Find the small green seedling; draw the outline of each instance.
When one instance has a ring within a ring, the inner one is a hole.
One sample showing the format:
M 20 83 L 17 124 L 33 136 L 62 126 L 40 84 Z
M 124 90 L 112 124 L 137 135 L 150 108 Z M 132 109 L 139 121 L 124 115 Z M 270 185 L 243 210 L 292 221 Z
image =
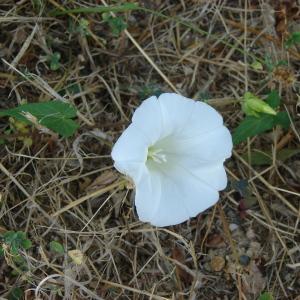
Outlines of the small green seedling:
M 7 250 L 11 256 L 17 257 L 19 255 L 19 251 L 21 250 L 25 250 L 29 249 L 32 245 L 31 241 L 26 237 L 26 233 L 21 231 L 16 231 L 18 232 L 12 231 L 8 231 L 0 235 L 0 239 L 1 243 L 0 250 L 0 256 L 4 255 Z
M 264 60 L 264 65 L 265 65 L 268 72 L 270 73 L 274 71 L 274 69 L 275 69 L 280 66 L 288 66 L 288 61 L 284 60 L 280 60 L 276 62 L 274 61 L 270 55 L 271 54 L 266 54 Z
M 24 295 L 24 291 L 22 289 L 18 287 L 15 287 L 11 289 L 8 296 L 8 300 L 19 300 L 23 299 Z
M 113 37 L 117 37 L 127 28 L 127 24 L 124 22 L 122 17 L 114 17 L 112 16 L 108 13 L 103 13 L 102 16 L 103 20 L 108 24 L 112 32 Z
M 7 263 L 9 265 L 13 268 L 12 274 L 16 275 L 21 273 L 27 270 L 27 266 L 25 258 L 21 255 L 21 251 L 28 250 L 32 245 L 31 241 L 26 237 L 26 233 L 21 231 L 8 231 L 0 235 L 0 257 L 4 256 Z
M 157 97 L 159 97 L 163 92 L 160 87 L 154 84 L 150 83 L 149 85 L 145 85 L 138 89 L 138 95 L 140 99 L 145 99 L 152 96 L 153 95 Z
M 89 26 L 90 24 L 88 20 L 84 18 L 81 18 L 78 25 L 76 29 L 77 32 L 83 36 L 87 36 L 90 35 Z
M 267 292 L 265 292 L 259 296 L 258 300 L 274 300 L 274 299 L 271 293 Z
M 292 47 L 294 45 L 300 44 L 300 31 L 296 32 L 295 32 L 291 34 L 285 43 L 285 47 L 288 48 Z
M 49 55 L 47 59 L 50 65 L 50 69 L 53 71 L 57 71 L 61 66 L 60 62 L 59 62 L 61 58 L 61 54 L 58 52 L 54 52 L 53 54 Z
M 261 62 L 257 61 L 255 61 L 250 65 L 253 70 L 259 71 L 263 70 L 263 66 Z

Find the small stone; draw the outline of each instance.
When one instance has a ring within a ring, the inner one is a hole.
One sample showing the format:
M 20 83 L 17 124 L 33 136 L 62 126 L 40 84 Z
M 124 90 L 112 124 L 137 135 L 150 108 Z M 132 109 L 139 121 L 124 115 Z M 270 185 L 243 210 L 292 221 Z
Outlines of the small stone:
M 255 241 L 251 241 L 249 246 L 249 250 L 248 248 L 246 255 L 251 256 L 249 257 L 254 257 L 258 256 L 261 250 L 261 245 L 260 243 Z
M 223 257 L 219 256 L 214 256 L 211 260 L 210 266 L 211 264 L 211 269 L 216 272 L 220 272 L 225 266 L 225 259 Z
M 250 261 L 251 260 L 249 256 L 245 255 L 241 255 L 239 258 L 239 261 L 241 265 L 245 266 L 249 265 Z
M 229 228 L 231 232 L 236 230 L 236 228 L 237 230 L 239 226 L 237 224 L 233 223 L 231 223 L 230 225 L 229 223 Z
M 254 230 L 251 228 L 249 228 L 246 233 L 247 238 L 250 240 L 254 240 L 256 236 Z

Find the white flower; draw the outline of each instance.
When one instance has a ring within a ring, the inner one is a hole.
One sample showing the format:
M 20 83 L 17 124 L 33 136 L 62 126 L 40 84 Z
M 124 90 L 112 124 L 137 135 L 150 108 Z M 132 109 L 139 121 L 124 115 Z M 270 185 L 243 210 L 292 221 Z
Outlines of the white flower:
M 163 93 L 158 98 L 153 96 L 142 102 L 133 115 L 132 122 L 119 138 L 113 148 L 112 155 L 116 169 L 132 178 L 136 187 L 135 202 L 139 219 L 157 226 L 166 226 L 178 224 L 200 213 L 216 203 L 219 197 L 218 191 L 223 190 L 227 184 L 227 178 L 223 164 L 226 158 L 231 157 L 232 145 L 232 139 L 229 131 L 223 124 L 222 116 L 214 109 L 205 103 L 189 99 L 173 93 Z

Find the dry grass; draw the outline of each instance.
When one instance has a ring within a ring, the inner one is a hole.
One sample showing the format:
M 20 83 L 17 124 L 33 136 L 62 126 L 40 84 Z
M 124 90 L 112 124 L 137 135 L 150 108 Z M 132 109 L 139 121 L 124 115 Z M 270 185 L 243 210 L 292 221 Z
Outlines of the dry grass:
M 49 16 L 54 7 L 59 10 L 104 5 L 104 1 L 23 0 L 19 1 L 2 0 L 0 4 L 0 55 L 10 66 L 2 60 L 0 74 L 1 109 L 14 107 L 24 100 L 35 102 L 64 97 L 77 106 L 80 128 L 74 138 L 58 139 L 33 129 L 28 133 L 33 142 L 31 147 L 25 147 L 16 134 L 10 135 L 0 149 L 0 230 L 24 230 L 33 244 L 32 248 L 22 254 L 26 260 L 26 270 L 12 274 L 18 266 L 8 257 L 0 258 L 0 292 L 5 298 L 13 287 L 21 287 L 28 299 L 153 299 L 256 299 L 264 291 L 269 291 L 275 299 L 296 299 L 300 293 L 299 202 L 300 191 L 299 154 L 283 162 L 276 159 L 279 150 L 300 148 L 299 117 L 295 111 L 299 92 L 299 48 L 285 49 L 282 42 L 286 30 L 290 32 L 296 31 L 299 18 L 296 0 L 280 6 L 273 1 L 262 0 L 258 1 L 140 1 L 139 5 L 153 11 L 135 11 L 118 14 L 124 18 L 129 27 L 118 37 L 114 37 L 109 27 L 101 20 L 101 14 L 68 14 L 57 17 Z M 129 123 L 132 113 L 141 100 L 154 93 L 173 90 L 192 98 L 202 98 L 219 110 L 230 129 L 235 128 L 244 117 L 238 102 L 246 90 L 263 96 L 269 88 L 278 90 L 282 96 L 283 106 L 290 114 L 292 125 L 289 132 L 276 128 L 270 133 L 261 135 L 235 148 L 234 156 L 226 163 L 230 181 L 247 179 L 254 202 L 245 213 L 241 208 L 240 195 L 230 187 L 222 194 L 218 204 L 190 221 L 170 228 L 155 228 L 138 221 L 134 210 L 132 188 L 124 183 L 121 175 L 113 168 L 110 153 L 113 142 Z M 293 85 L 285 81 L 286 77 L 266 70 L 254 70 L 251 66 L 254 60 L 265 61 L 266 55 L 275 64 L 284 59 L 289 64 L 285 68 L 294 79 Z M 243 155 L 254 150 L 272 151 L 273 163 L 267 167 L 248 164 Z M 75 264 L 67 254 L 58 255 L 48 249 L 50 241 L 58 241 L 68 250 L 80 250 L 84 255 L 82 264 Z M 61 67 L 56 71 L 51 71 L 45 58 L 54 52 L 61 53 Z M 87 35 L 75 31 L 81 17 L 89 21 Z M 9 121 L 3 117 L 0 121 L 0 137 L 4 137 Z M 64 88 L 76 85 L 76 92 L 61 93 Z M 26 81 L 20 74 L 35 74 Z

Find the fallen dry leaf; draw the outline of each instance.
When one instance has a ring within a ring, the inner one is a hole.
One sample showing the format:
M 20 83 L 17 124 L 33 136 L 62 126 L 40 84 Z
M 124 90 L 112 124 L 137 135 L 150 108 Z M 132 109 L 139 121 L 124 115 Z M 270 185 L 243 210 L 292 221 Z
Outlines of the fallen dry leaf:
M 84 255 L 83 254 L 80 250 L 75 249 L 73 250 L 68 251 L 68 254 L 74 263 L 78 265 L 81 265 L 83 262 Z

